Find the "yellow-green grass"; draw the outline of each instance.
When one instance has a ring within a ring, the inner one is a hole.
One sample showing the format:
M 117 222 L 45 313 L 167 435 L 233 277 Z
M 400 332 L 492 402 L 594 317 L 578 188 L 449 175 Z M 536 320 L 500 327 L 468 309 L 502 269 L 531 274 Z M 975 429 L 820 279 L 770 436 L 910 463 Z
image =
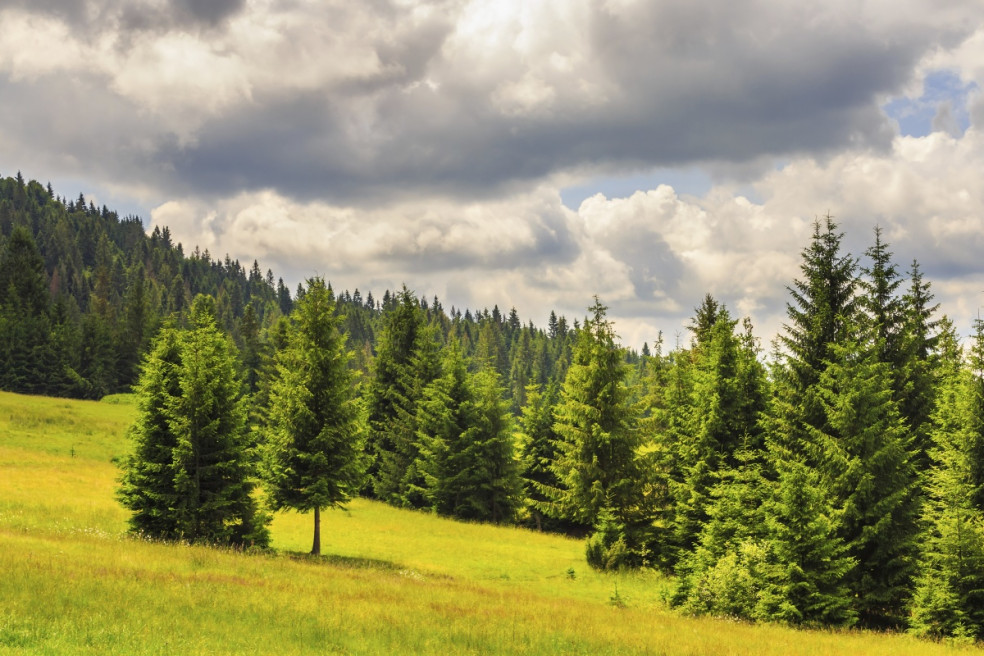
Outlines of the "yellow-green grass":
M 65 401 L 0 393 L 0 654 L 391 653 L 928 654 L 953 653 L 962 649 L 894 635 L 854 632 L 809 631 L 682 617 L 666 609 L 660 600 L 668 583 L 654 574 L 611 576 L 591 572 L 583 562 L 583 542 L 523 530 L 462 523 L 355 500 L 347 510 L 324 513 L 324 558 L 314 559 L 299 554 L 310 549 L 311 516 L 280 513 L 272 525 L 275 552 L 253 554 L 195 546 L 159 544 L 125 537 L 126 514 L 113 498 L 117 470 L 112 460 L 128 450 L 125 431 L 135 412 L 131 404 Z M 616 588 L 626 607 L 609 604 Z

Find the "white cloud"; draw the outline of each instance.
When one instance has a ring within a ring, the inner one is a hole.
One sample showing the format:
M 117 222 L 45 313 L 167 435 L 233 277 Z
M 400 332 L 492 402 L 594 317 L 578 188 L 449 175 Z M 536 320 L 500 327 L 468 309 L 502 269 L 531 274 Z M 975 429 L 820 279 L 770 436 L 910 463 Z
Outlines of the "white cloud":
M 984 168 L 984 145 L 980 131 L 971 128 L 960 140 L 938 132 L 921 138 L 899 137 L 888 155 L 849 151 L 823 163 L 801 158 L 764 177 L 754 187 L 762 202 L 753 202 L 728 185 L 719 185 L 702 197 L 680 196 L 668 185 L 622 198 L 591 197 L 574 213 L 563 206 L 556 190 L 547 187 L 497 200 L 465 203 L 438 199 L 397 203 L 373 210 L 292 201 L 272 191 L 241 195 L 220 203 L 214 216 L 205 204 L 169 202 L 153 212 L 154 224 L 169 225 L 176 239 L 210 248 L 217 257 L 227 250 L 235 257 L 259 257 L 263 265 L 293 272 L 295 280 L 318 272 L 347 287 L 396 287 L 405 282 L 428 296 L 436 294 L 459 306 L 517 306 L 529 317 L 554 309 L 579 318 L 595 293 L 608 303 L 624 338 L 637 347 L 663 329 L 669 336 L 681 329 L 704 294 L 710 292 L 740 315 L 751 314 L 761 336 L 769 339 L 782 325 L 788 286 L 799 273 L 800 253 L 808 243 L 814 219 L 830 210 L 846 233 L 845 248 L 860 257 L 871 242 L 874 225 L 881 225 L 902 272 L 917 257 L 945 307 L 959 322 L 976 301 L 966 294 L 984 284 L 979 255 L 984 249 L 984 196 L 975 172 Z

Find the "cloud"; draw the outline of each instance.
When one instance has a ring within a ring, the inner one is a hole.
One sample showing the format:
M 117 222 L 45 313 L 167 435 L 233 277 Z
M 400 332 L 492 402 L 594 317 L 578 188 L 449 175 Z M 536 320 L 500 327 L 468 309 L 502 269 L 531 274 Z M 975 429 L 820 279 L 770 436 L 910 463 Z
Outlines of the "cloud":
M 104 134 L 113 129 L 120 112 L 130 113 L 128 134 L 141 146 L 111 143 L 99 152 L 100 166 L 119 182 L 154 181 L 161 195 L 223 197 L 269 189 L 296 200 L 367 206 L 430 196 L 473 198 L 525 192 L 561 174 L 717 163 L 721 172 L 772 159 L 833 154 L 846 147 L 888 152 L 895 127 L 879 108 L 883 99 L 911 84 L 916 65 L 941 46 L 957 46 L 984 17 L 979 2 L 953 2 L 942 12 L 924 2 L 816 3 L 623 2 L 556 0 L 542 3 L 458 1 L 410 2 L 163 1 L 82 3 L 49 1 L 9 3 L 0 13 L 0 78 L 26 92 L 7 112 L 14 127 L 41 110 L 53 121 L 73 121 L 79 133 Z M 12 156 L 33 149 L 52 153 L 50 165 L 60 175 L 81 175 L 93 153 L 74 144 L 7 128 L 0 135 Z M 39 108 L 39 87 L 71 84 L 97 110 L 76 118 L 73 105 Z
M 681 331 L 706 292 L 712 294 L 738 315 L 751 315 L 759 335 L 770 340 L 785 320 L 786 288 L 800 275 L 801 253 L 809 241 L 814 221 L 829 211 L 845 233 L 844 248 L 862 260 L 878 224 L 902 273 L 916 257 L 945 307 L 959 321 L 968 319 L 967 309 L 977 302 L 966 291 L 984 289 L 978 255 L 984 248 L 984 195 L 976 181 L 984 162 L 984 134 L 972 127 L 959 139 L 938 131 L 924 137 L 896 137 L 888 153 L 853 150 L 821 161 L 799 157 L 754 184 L 755 202 L 728 183 L 718 185 L 702 196 L 680 195 L 667 184 L 623 198 L 588 197 L 575 212 L 564 207 L 557 190 L 549 185 L 495 199 L 463 203 L 450 199 L 397 201 L 371 209 L 292 200 L 273 190 L 240 194 L 216 205 L 191 201 L 166 203 L 153 212 L 153 223 L 170 226 L 177 240 L 209 248 L 214 256 L 254 257 L 295 282 L 315 273 L 329 277 L 338 287 L 378 292 L 407 283 L 425 296 L 437 295 L 458 307 L 516 306 L 523 315 L 541 323 L 550 309 L 579 318 L 595 293 L 609 306 L 624 340 L 636 347 L 654 340 L 660 329 L 670 337 Z

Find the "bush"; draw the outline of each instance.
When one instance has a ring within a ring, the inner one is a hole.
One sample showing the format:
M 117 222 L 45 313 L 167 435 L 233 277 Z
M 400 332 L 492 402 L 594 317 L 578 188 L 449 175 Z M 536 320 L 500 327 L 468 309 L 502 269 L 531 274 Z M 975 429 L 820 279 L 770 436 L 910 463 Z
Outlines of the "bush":
M 626 542 L 625 527 L 623 523 L 616 520 L 608 507 L 601 511 L 595 531 L 588 540 L 586 546 L 586 558 L 589 565 L 597 570 L 608 571 L 619 570 L 634 564 L 631 552 Z
M 699 569 L 690 574 L 687 580 L 680 583 L 687 587 L 687 594 L 681 605 L 684 611 L 695 614 L 705 614 L 750 619 L 766 619 L 761 616 L 761 602 L 768 569 L 767 550 L 763 545 L 752 541 L 743 541 L 736 550 L 728 553 L 705 569 Z

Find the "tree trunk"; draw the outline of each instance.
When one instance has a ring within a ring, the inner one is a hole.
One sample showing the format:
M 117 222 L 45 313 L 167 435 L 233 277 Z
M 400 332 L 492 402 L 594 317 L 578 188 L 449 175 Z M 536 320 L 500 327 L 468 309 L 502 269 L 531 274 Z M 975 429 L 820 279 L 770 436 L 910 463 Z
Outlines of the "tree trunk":
M 311 555 L 320 556 L 321 552 L 320 525 L 320 509 L 316 507 L 314 510 L 314 531 L 313 544 L 311 552 Z

